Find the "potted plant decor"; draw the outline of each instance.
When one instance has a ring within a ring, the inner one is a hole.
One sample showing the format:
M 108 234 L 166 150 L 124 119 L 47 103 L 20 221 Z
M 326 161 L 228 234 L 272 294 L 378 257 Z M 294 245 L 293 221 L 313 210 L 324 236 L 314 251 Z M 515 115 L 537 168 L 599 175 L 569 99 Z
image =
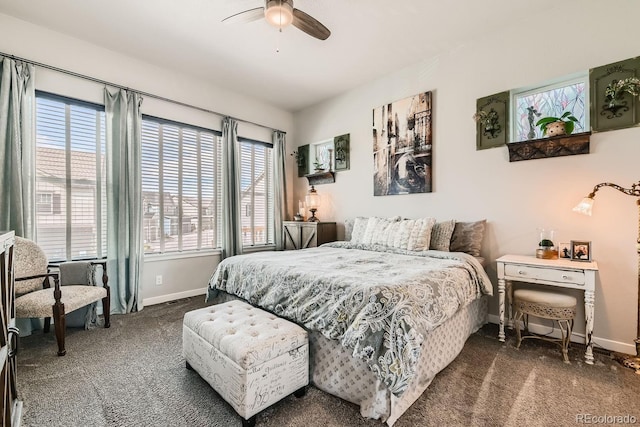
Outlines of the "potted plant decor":
M 545 117 L 539 120 L 535 125 L 540 127 L 543 136 L 549 137 L 563 135 L 572 133 L 578 120 L 570 111 L 566 111 L 559 117 Z

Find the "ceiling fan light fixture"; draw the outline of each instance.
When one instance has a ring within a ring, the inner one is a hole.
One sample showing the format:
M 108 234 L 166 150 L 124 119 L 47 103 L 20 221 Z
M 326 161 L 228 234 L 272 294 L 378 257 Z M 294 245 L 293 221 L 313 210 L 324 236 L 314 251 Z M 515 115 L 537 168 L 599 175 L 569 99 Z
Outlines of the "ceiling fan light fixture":
M 290 1 L 284 0 L 269 0 L 266 5 L 265 12 L 265 19 L 272 25 L 279 28 L 285 27 L 291 24 L 293 20 L 293 7 Z

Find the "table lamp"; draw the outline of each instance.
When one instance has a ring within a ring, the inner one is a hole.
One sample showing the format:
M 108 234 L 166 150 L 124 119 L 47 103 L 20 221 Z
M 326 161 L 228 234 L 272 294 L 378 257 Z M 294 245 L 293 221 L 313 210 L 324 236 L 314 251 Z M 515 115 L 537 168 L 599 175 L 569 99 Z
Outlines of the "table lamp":
M 617 358 L 623 366 L 636 370 L 636 374 L 640 374 L 640 181 L 632 184 L 631 188 L 624 188 L 616 184 L 610 183 L 601 183 L 596 185 L 591 193 L 584 198 L 573 210 L 582 214 L 591 216 L 595 194 L 601 187 L 611 187 L 623 193 L 637 198 L 636 202 L 639 211 L 638 234 L 638 238 L 636 248 L 638 255 L 638 312 L 636 338 L 634 341 L 636 346 L 636 356 Z
M 315 216 L 315 212 L 316 212 L 320 205 L 320 196 L 315 189 L 312 184 L 308 193 L 305 198 L 306 207 L 311 213 L 311 217 L 306 221 L 311 222 L 319 222 L 319 219 Z

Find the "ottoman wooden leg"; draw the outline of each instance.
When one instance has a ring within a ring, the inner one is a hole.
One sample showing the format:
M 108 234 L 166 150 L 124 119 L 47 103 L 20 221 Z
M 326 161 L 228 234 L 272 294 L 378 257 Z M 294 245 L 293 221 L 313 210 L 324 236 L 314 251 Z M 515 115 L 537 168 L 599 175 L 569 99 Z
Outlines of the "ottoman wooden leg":
M 294 396 L 297 398 L 301 398 L 305 396 L 306 394 L 306 387 L 302 387 L 294 392 Z
M 255 426 L 256 416 L 254 415 L 247 420 L 243 419 L 242 420 L 243 427 L 253 427 Z

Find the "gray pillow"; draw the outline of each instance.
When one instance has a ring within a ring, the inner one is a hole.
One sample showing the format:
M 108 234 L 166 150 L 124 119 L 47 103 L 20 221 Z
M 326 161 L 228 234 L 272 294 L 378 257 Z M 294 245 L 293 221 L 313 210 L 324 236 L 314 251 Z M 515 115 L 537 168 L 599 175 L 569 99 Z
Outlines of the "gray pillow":
M 486 223 L 486 219 L 473 222 L 456 222 L 451 240 L 450 247 L 450 252 L 464 252 L 476 257 L 480 256 L 480 252 Z
M 450 249 L 450 245 L 456 222 L 455 220 L 447 220 L 449 221 L 437 222 L 434 226 L 431 233 L 431 238 L 429 248 L 430 250 L 449 251 Z

